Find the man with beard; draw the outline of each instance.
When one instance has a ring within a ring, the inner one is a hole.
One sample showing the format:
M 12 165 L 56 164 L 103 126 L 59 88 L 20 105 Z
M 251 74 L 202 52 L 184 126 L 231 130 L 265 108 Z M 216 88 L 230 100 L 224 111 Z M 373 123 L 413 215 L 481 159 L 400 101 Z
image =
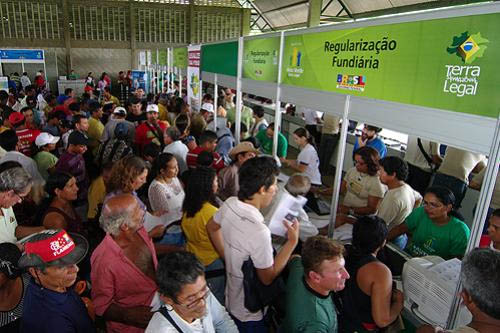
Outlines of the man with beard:
M 384 158 L 387 152 L 387 148 L 383 141 L 379 138 L 377 134 L 382 130 L 382 128 L 376 127 L 371 125 L 365 124 L 362 130 L 362 135 L 355 140 L 354 148 L 353 152 L 362 147 L 367 146 L 372 147 L 379 152 L 380 158 Z
M 223 306 L 217 300 L 211 292 L 205 278 L 204 267 L 192 253 L 181 251 L 168 254 L 160 261 L 158 270 L 156 274 L 160 293 L 160 297 L 165 304 L 158 312 L 154 314 L 146 330 L 147 333 L 155 333 L 176 331 L 181 332 L 218 332 L 237 333 L 238 329 Z

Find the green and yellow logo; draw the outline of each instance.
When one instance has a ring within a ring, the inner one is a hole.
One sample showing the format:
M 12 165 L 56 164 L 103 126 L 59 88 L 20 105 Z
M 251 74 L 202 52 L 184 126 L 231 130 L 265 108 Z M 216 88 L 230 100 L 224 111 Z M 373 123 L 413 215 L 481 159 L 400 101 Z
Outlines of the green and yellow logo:
M 469 35 L 467 31 L 460 35 L 453 37 L 452 45 L 447 48 L 447 52 L 451 54 L 455 54 L 460 57 L 465 64 L 469 64 L 478 58 L 482 57 L 487 47 L 485 44 L 490 41 L 481 36 L 480 32 L 470 35 Z

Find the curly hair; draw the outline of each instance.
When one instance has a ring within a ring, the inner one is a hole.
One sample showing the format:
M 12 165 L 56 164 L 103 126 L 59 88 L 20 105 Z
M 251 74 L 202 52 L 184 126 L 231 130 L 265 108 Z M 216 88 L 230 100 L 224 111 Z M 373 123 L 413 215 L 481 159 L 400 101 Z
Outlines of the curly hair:
M 365 146 L 358 149 L 354 152 L 354 156 L 359 155 L 363 160 L 366 163 L 368 171 L 367 173 L 371 176 L 373 176 L 377 175 L 380 165 L 379 167 L 379 162 L 380 156 L 377 150 L 373 148 L 368 146 Z
M 119 190 L 125 193 L 131 192 L 134 190 L 132 186 L 134 180 L 146 170 L 147 170 L 147 166 L 145 162 L 140 158 L 134 155 L 129 155 L 119 160 L 113 167 L 111 171 L 111 177 L 109 181 L 109 186 L 107 186 L 108 193 L 110 193 Z

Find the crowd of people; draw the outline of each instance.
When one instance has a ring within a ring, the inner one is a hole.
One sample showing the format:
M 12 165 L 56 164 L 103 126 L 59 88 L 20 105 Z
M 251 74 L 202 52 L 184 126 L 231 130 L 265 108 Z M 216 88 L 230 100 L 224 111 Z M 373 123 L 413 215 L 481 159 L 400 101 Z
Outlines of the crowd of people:
M 346 172 L 340 187 L 342 197 L 335 219 L 336 227 L 352 225 L 352 243 L 346 246 L 324 236 L 325 230 L 314 223 L 311 214 L 321 214 L 321 196 L 333 193 L 323 183 L 338 137 L 339 119 L 302 107 L 305 124 L 291 134 L 299 150 L 297 158 L 288 157 L 288 139 L 278 132 L 277 159 L 272 156 L 275 125 L 266 121 L 262 107 L 242 107 L 240 138 L 235 139 L 235 94 L 230 88 L 217 92 L 217 110 L 212 94 L 205 94 L 199 111 L 191 110 L 182 92 L 174 91 L 152 95 L 137 87 L 123 105 L 112 93 L 110 77 L 104 72 L 96 86 L 91 73 L 87 74 L 85 94 L 78 96 L 69 88 L 56 97 L 37 78 L 34 85 L 22 78 L 10 92 L 0 91 L 0 332 L 99 332 L 349 332 L 376 331 L 394 326 L 403 308 L 403 293 L 393 288 L 391 271 L 380 255 L 388 240 L 415 256 L 437 255 L 446 259 L 464 257 L 470 232 L 457 210 L 464 196 L 470 172 L 480 168 L 485 157 L 449 147 L 442 159 L 435 144 L 418 139 L 404 159 L 387 155 L 387 148 L 378 134 L 382 129 L 366 124 L 355 143 L 354 166 Z M 492 210 L 487 229 L 489 249 L 477 249 L 465 256 L 462 271 L 464 289 L 462 296 L 473 317 L 469 332 L 492 332 L 500 328 L 499 286 L 500 258 L 500 209 Z M 268 226 L 282 199 L 288 197 L 305 197 L 305 206 L 283 221 L 284 236 L 273 236 Z M 286 182 L 278 182 L 280 167 L 292 174 Z M 470 186 L 481 187 L 482 178 L 475 178 Z M 122 72 L 119 79 L 126 83 L 127 76 Z

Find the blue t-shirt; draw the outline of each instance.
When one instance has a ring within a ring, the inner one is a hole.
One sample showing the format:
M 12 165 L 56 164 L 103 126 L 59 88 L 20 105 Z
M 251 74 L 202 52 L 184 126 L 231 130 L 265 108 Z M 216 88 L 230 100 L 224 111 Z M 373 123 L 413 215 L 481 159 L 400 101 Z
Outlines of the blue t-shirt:
M 371 147 L 375 149 L 379 152 L 380 158 L 384 158 L 386 156 L 387 150 L 385 143 L 377 136 L 374 139 L 367 141 L 366 146 Z M 358 145 L 358 140 L 356 139 L 355 141 L 353 153 L 359 148 Z
M 31 333 L 36 332 L 44 333 L 59 332 L 71 332 L 80 333 L 95 332 L 94 326 L 85 306 L 80 297 L 71 287 L 67 292 L 61 293 L 44 288 L 41 288 L 32 278 L 29 285 L 28 285 L 24 301 L 23 313 L 21 321 L 21 332 Z

